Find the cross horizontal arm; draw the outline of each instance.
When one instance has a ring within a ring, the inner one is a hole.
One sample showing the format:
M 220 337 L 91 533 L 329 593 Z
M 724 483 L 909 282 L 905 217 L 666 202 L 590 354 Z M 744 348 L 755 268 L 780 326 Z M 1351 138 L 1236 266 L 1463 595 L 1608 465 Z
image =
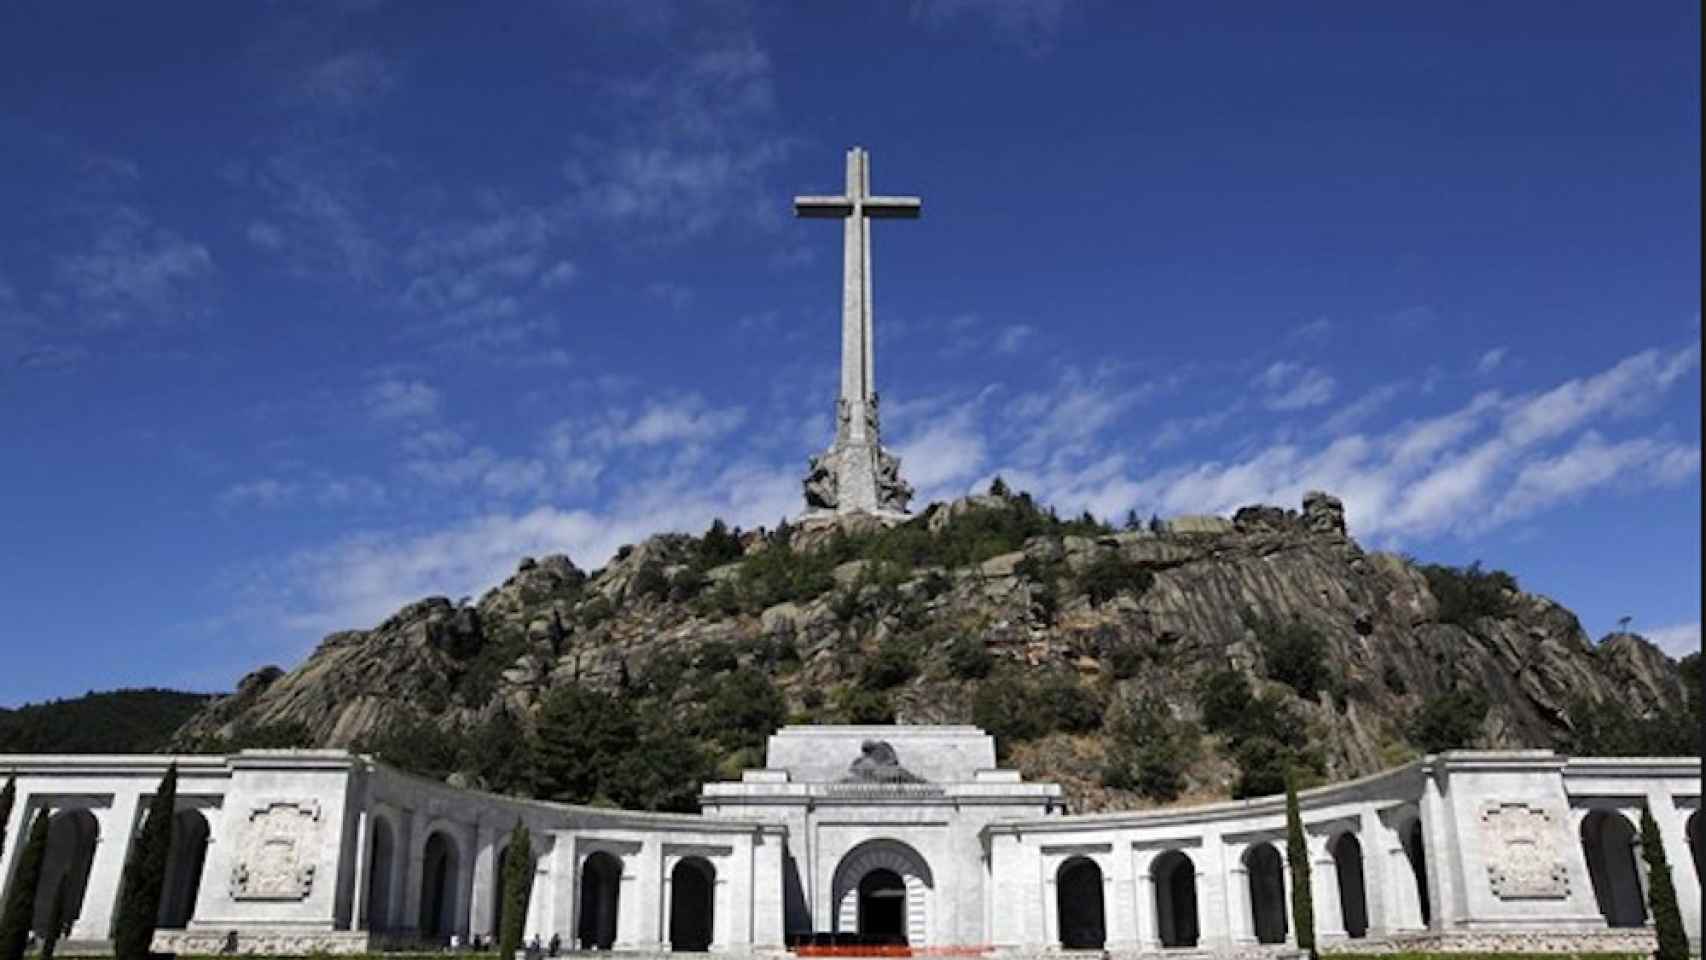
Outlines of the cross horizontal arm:
M 862 201 L 861 206 L 866 216 L 877 218 L 918 218 L 921 212 L 921 199 L 917 197 L 904 197 L 872 196 Z
M 845 196 L 795 196 L 794 201 L 796 216 L 812 218 L 841 218 L 851 214 L 853 206 L 851 199 Z

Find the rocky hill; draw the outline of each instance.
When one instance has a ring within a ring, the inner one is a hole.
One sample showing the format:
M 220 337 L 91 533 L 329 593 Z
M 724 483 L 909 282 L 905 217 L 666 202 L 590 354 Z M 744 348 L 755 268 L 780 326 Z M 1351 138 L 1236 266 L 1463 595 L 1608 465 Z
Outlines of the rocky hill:
M 196 716 L 177 733 L 178 747 L 216 749 L 255 741 L 365 747 L 432 774 L 546 795 L 599 791 L 608 800 L 649 803 L 614 786 L 571 788 L 537 775 L 525 744 L 592 734 L 552 732 L 552 697 L 598 694 L 705 757 L 708 766 L 680 765 L 683 778 L 758 762 L 764 725 L 782 721 L 978 722 L 999 735 L 1008 760 L 1033 777 L 1062 781 L 1076 810 L 1266 792 L 1287 767 L 1321 780 L 1361 776 L 1427 750 L 1451 746 L 1651 749 L 1676 744 L 1698 751 L 1694 706 L 1678 665 L 1637 635 L 1615 635 L 1595 645 L 1570 611 L 1496 571 L 1425 566 L 1398 555 L 1364 552 L 1347 534 L 1339 501 L 1310 493 L 1300 512 L 1271 507 L 1111 529 L 1088 517 L 1063 522 L 1024 496 L 1001 493 L 936 505 L 900 527 L 824 524 L 742 534 L 716 525 L 702 537 L 662 535 L 625 549 L 604 569 L 588 574 L 563 555 L 521 560 L 516 574 L 472 604 L 434 597 L 411 604 L 374 629 L 333 633 L 295 670 L 261 669 Z

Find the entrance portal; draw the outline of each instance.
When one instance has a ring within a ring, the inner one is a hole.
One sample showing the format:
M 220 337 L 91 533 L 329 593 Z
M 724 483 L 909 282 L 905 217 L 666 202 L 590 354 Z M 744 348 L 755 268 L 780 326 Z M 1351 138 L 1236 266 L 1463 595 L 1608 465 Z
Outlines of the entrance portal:
M 859 881 L 857 932 L 863 937 L 901 944 L 906 944 L 906 888 L 900 875 L 889 869 L 877 869 L 869 872 Z

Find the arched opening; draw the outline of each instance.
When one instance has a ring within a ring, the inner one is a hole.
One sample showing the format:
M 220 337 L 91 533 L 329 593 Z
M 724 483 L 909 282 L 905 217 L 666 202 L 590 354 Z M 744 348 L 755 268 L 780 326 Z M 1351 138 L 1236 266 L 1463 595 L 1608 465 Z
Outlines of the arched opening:
M 1614 927 L 1640 927 L 1646 922 L 1646 911 L 1635 851 L 1636 833 L 1628 820 L 1618 813 L 1597 810 L 1589 813 L 1582 822 L 1581 839 L 1596 900 L 1607 925 Z
M 1286 937 L 1287 927 L 1282 859 L 1272 845 L 1264 843 L 1252 847 L 1245 857 L 1253 928 L 1258 942 L 1268 944 L 1284 943 Z
M 580 901 L 577 934 L 582 949 L 610 949 L 617 938 L 620 885 L 623 867 L 621 861 L 610 853 L 598 851 L 589 855 L 583 863 L 580 881 Z
M 382 932 L 390 930 L 396 923 L 391 915 L 391 886 L 395 863 L 395 838 L 389 823 L 381 817 L 374 817 L 370 846 L 368 872 L 368 894 L 366 916 L 368 930 Z
M 1697 883 L 1706 884 L 1706 840 L 1703 840 L 1700 811 L 1696 810 L 1689 818 L 1685 830 L 1695 870 Z
M 671 874 L 670 933 L 671 950 L 678 952 L 703 952 L 708 950 L 713 940 L 714 912 L 715 869 L 709 861 L 698 857 L 688 857 L 677 863 Z
M 1065 949 L 1101 949 L 1106 938 L 1103 896 L 1103 872 L 1095 862 L 1083 856 L 1075 856 L 1065 861 L 1057 871 L 1056 886 L 1060 944 Z
M 61 811 L 50 818 L 47 843 L 36 893 L 33 926 L 37 931 L 46 929 L 57 905 L 62 933 L 66 932 L 80 915 L 99 836 L 99 825 L 93 814 L 85 809 Z M 93 931 L 103 937 L 108 931 Z
M 1431 906 L 1427 875 L 1426 856 L 1420 820 L 1412 820 L 1402 834 L 1401 840 L 1403 848 L 1410 865 L 1416 888 L 1419 914 L 1422 925 L 1426 927 L 1431 925 Z
M 1342 923 L 1348 937 L 1358 939 L 1366 937 L 1368 926 L 1363 861 L 1360 843 L 1354 834 L 1346 832 L 1334 839 L 1329 848 L 1335 866 Z
M 835 907 L 833 931 L 845 933 L 858 933 L 879 942 L 894 945 L 927 946 L 929 931 L 926 914 L 935 884 L 929 866 L 912 846 L 890 839 L 873 839 L 856 845 L 843 856 L 834 873 L 830 898 Z
M 1150 871 L 1155 891 L 1158 934 L 1163 947 L 1193 947 L 1197 945 L 1199 936 L 1196 890 L 1196 872 L 1194 862 L 1181 851 L 1169 851 L 1158 857 Z
M 193 915 L 211 830 L 204 815 L 196 809 L 183 809 L 175 814 L 157 921 L 158 927 L 168 929 L 184 929 Z
M 902 944 L 907 943 L 906 902 L 907 892 L 902 877 L 893 870 L 879 868 L 868 871 L 860 880 L 857 888 L 858 898 L 857 933 L 874 941 Z
M 460 872 L 458 851 L 453 841 L 443 832 L 435 831 L 428 838 L 423 851 L 419 930 L 423 936 L 434 939 L 447 938 L 454 930 L 456 922 L 456 882 Z

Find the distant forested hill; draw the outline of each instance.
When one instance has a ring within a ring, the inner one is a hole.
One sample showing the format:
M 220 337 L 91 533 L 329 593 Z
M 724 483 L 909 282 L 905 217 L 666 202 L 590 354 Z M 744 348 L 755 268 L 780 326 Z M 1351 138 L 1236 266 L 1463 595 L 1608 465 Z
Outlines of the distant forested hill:
M 0 753 L 121 753 L 154 752 L 165 748 L 173 733 L 212 699 L 212 695 L 150 688 L 88 693 L 81 697 L 27 705 L 14 709 L 0 708 Z

